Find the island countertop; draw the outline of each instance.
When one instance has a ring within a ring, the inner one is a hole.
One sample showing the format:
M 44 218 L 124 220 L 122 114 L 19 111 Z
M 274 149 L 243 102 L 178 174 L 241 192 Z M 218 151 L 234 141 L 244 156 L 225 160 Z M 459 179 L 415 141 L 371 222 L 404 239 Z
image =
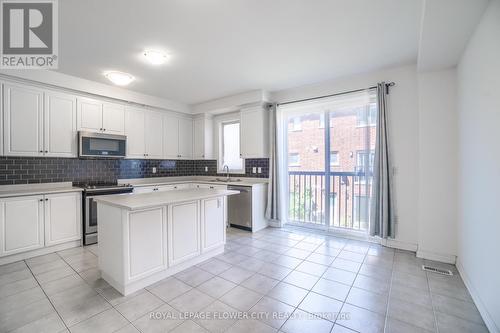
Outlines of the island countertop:
M 133 194 L 135 193 L 125 194 L 110 195 L 95 197 L 94 199 L 96 202 L 110 205 L 128 210 L 137 210 L 157 207 L 177 203 L 223 196 L 227 196 L 241 193 L 238 191 L 233 190 L 211 189 L 190 189 L 159 192 Z

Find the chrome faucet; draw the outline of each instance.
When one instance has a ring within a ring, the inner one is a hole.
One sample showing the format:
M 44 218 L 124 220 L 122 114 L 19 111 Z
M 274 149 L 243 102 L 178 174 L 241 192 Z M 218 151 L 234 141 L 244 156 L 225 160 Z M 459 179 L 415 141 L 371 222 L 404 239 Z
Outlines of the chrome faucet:
M 226 181 L 229 181 L 230 180 L 229 169 L 228 165 L 224 165 L 223 167 L 223 171 L 226 171 Z

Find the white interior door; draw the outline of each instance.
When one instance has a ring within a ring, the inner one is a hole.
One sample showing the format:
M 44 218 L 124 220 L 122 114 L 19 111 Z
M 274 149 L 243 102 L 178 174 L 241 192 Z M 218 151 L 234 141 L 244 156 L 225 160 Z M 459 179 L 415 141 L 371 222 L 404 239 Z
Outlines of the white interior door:
M 27 86 L 4 84 L 4 112 L 5 122 L 4 127 L 5 131 L 4 135 L 5 149 L 4 154 L 16 156 L 38 156 L 43 154 L 43 91 L 38 89 Z
M 45 156 L 64 157 L 76 157 L 78 153 L 77 148 L 77 124 L 76 97 L 72 95 L 54 92 L 45 92 L 44 124 L 44 150 Z

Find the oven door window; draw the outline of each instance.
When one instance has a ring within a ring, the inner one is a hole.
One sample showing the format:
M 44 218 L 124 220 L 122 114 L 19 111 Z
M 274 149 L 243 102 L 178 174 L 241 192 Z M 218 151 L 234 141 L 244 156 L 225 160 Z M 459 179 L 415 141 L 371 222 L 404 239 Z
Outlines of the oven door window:
M 82 137 L 81 147 L 82 151 L 82 155 L 94 156 L 98 155 L 103 156 L 125 156 L 125 140 L 90 137 Z
M 87 207 L 86 218 L 87 228 L 86 232 L 93 232 L 97 231 L 97 202 L 92 199 L 94 198 L 87 198 Z

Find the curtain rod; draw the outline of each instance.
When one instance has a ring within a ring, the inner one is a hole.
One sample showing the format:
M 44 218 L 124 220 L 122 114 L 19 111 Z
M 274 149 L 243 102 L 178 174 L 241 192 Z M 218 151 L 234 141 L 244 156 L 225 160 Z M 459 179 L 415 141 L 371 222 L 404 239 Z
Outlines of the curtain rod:
M 375 89 L 378 87 L 376 86 L 373 86 L 366 88 L 347 91 L 342 92 L 333 94 L 309 98 L 290 101 L 285 102 L 281 103 L 277 103 L 277 105 L 283 105 L 301 102 L 309 101 L 319 99 L 347 94 L 352 93 L 359 92 L 367 90 Z M 389 87 L 391 87 L 395 85 L 395 83 L 393 82 L 388 82 L 390 83 L 386 83 L 386 85 L 388 93 L 389 93 Z

